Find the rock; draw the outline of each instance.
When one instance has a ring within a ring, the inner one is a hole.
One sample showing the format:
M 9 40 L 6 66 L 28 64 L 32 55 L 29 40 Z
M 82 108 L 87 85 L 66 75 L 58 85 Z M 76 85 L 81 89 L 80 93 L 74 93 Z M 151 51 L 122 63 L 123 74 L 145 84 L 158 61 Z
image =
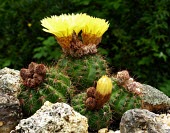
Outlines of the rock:
M 20 107 L 20 104 L 18 100 L 15 96 L 11 96 L 6 94 L 0 93 L 0 133 L 8 133 L 15 128 L 16 125 L 18 124 L 20 119 L 21 119 L 22 115 Z
M 0 93 L 3 93 L 12 95 L 17 96 L 20 91 L 20 72 L 17 70 L 11 69 L 6 67 L 0 70 Z
M 170 109 L 170 98 L 164 94 L 164 93 L 153 87 L 149 85 L 143 84 L 142 93 L 142 108 L 145 109 L 149 110 L 150 111 L 159 111 L 163 110 L 165 111 L 169 109 Z
M 102 129 L 101 129 L 97 132 L 100 133 L 120 133 L 120 131 L 115 131 L 107 129 L 109 128 L 104 128 Z
M 15 130 L 11 131 L 11 133 L 18 133 L 22 132 L 29 133 L 54 133 L 58 132 L 63 133 L 88 133 L 88 125 L 87 118 L 74 111 L 73 108 L 68 105 L 64 103 L 57 103 L 53 104 L 47 101 L 44 104 L 34 115 L 26 119 L 21 120 L 19 124 L 16 126 Z
M 153 113 L 145 109 L 134 109 L 126 111 L 122 117 L 120 124 L 120 132 L 123 133 L 169 133 L 170 131 L 169 120 L 170 122 L 169 115 L 167 116 L 164 115 L 164 118 L 160 115 Z M 166 120 L 165 118 L 166 116 Z

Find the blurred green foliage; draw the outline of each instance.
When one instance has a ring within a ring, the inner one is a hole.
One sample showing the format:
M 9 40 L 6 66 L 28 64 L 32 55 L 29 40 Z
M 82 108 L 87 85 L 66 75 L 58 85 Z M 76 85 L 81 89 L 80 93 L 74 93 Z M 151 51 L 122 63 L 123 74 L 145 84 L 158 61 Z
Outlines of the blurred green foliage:
M 33 61 L 50 63 L 52 61 L 58 59 L 61 53 L 60 49 L 48 33 L 43 32 L 40 22 L 42 18 L 52 15 L 59 15 L 63 13 L 76 13 L 83 12 L 93 16 L 103 18 L 109 21 L 110 25 L 109 30 L 104 34 L 99 50 L 104 56 L 106 56 L 112 68 L 112 72 L 114 73 L 120 70 L 125 69 L 129 70 L 131 75 L 138 81 L 158 87 L 160 83 L 170 78 L 170 63 L 168 62 L 170 59 L 170 11 L 170 0 L 130 0 L 126 1 L 122 0 L 104 0 L 106 1 L 98 0 L 99 1 L 91 0 L 16 0 L 18 1 L 10 0 L 0 0 L 0 41 L 0 68 L 7 66 L 15 69 L 19 69 L 24 66 L 27 66 L 29 62 Z
M 30 61 L 38 61 L 38 59 L 33 58 L 34 54 L 34 49 L 39 47 L 42 46 L 43 48 L 42 41 L 36 38 L 39 37 L 46 38 L 50 36 L 50 34 L 46 34 L 42 29 L 40 22 L 41 19 L 50 15 L 59 15 L 63 13 L 67 13 L 69 11 L 70 5 L 69 5 L 65 3 L 70 3 L 66 0 L 49 0 L 51 1 L 45 0 L 0 0 L 0 34 L 0 68 L 7 66 L 12 68 L 19 69 L 26 65 L 30 63 Z
M 159 89 L 163 92 L 168 96 L 170 97 L 170 80 L 166 80 L 168 79 L 164 80 L 165 81 L 159 84 Z
M 33 58 L 44 63 L 49 63 L 54 61 L 55 62 L 59 59 L 62 53 L 62 50 L 60 46 L 58 45 L 57 44 L 57 43 L 54 37 L 52 36 L 48 37 L 47 39 L 40 37 L 36 38 L 41 41 L 42 41 L 42 46 L 35 48 L 33 52 L 34 52 L 34 54 Z

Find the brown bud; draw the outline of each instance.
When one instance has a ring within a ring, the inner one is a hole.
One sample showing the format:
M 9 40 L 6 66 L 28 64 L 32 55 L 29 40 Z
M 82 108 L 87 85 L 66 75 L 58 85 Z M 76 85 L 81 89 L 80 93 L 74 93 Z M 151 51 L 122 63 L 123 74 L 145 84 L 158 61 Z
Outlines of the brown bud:
M 24 85 L 30 87 L 30 88 L 35 87 L 36 83 L 35 85 L 35 80 L 30 78 L 28 79 L 24 82 Z
M 20 71 L 20 75 L 23 80 L 30 78 L 31 78 L 32 75 L 28 69 L 22 68 Z
M 46 73 L 46 68 L 44 64 L 38 64 L 35 68 L 35 73 L 42 75 L 45 75 Z
M 116 76 L 117 79 L 119 84 L 125 84 L 123 83 L 127 81 L 128 79 L 129 81 L 130 76 L 128 71 L 127 70 L 123 70 L 123 71 L 118 72 Z
M 138 82 L 134 81 L 133 82 L 129 82 L 126 86 L 128 87 L 126 89 L 131 92 L 138 95 L 142 94 L 141 88 L 142 90 L 142 84 Z
M 44 80 L 43 76 L 40 75 L 36 73 L 33 75 L 33 79 L 40 81 L 43 81 Z
M 86 92 L 87 93 L 87 97 L 93 97 L 94 99 L 95 95 L 95 90 L 97 90 L 93 87 L 89 87 Z
M 21 68 L 20 74 L 23 80 L 23 84 L 26 86 L 31 87 L 29 88 L 36 87 L 41 83 L 43 82 L 46 74 L 46 69 L 45 65 L 41 64 L 36 64 L 38 63 L 31 62 L 28 67 L 28 69 L 23 68 L 22 70 Z
M 38 64 L 33 62 L 31 62 L 28 67 L 28 68 L 31 74 L 32 73 L 33 74 L 35 69 Z
M 85 104 L 87 108 L 87 109 L 92 110 L 94 110 L 96 105 L 96 100 L 94 98 L 90 97 L 86 99 Z

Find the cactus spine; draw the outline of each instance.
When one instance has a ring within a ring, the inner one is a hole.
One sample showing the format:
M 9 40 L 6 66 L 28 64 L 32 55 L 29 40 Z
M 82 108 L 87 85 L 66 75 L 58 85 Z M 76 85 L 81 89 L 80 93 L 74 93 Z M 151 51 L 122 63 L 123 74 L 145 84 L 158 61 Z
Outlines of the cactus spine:
M 73 108 L 81 114 L 87 117 L 88 119 L 89 129 L 92 130 L 98 130 L 102 128 L 108 127 L 110 125 L 112 117 L 112 113 L 109 105 L 107 104 L 106 104 L 99 110 L 92 110 L 92 111 L 87 109 L 85 104 L 86 98 L 86 93 L 82 93 L 78 94 L 72 98 L 71 104 Z
M 36 72 L 39 65 L 43 65 L 41 64 L 37 64 L 32 62 L 29 66 L 28 69 L 21 69 L 20 74 L 23 80 L 23 82 L 21 86 L 22 89 L 20 94 L 18 97 L 21 102 L 22 108 L 23 106 L 23 111 L 25 115 L 30 115 L 34 113 L 42 106 L 45 101 L 56 102 L 67 102 L 69 98 L 69 93 L 68 95 L 69 90 L 71 87 L 71 82 L 68 76 L 65 75 L 57 70 L 56 67 L 46 67 L 46 74 L 44 78 L 41 83 L 35 85 L 34 82 L 35 84 L 38 79 L 37 76 L 35 79 Z M 34 68 L 31 72 L 30 70 L 30 66 L 33 65 Z M 28 75 L 29 72 L 29 76 L 24 76 L 27 75 Z M 28 78 L 23 78 L 26 77 Z
M 102 75 L 106 75 L 107 73 L 107 65 L 106 61 L 102 58 L 103 57 L 97 54 L 93 54 L 95 55 L 87 55 L 80 58 L 74 58 L 70 56 L 65 56 L 60 59 L 57 64 L 58 68 L 64 70 L 70 77 L 74 86 L 76 86 L 77 89 L 82 91 L 83 90 L 91 86 L 93 86 L 94 82 L 95 81 L 99 79 Z
M 113 87 L 112 92 L 109 103 L 112 111 L 113 111 L 113 116 L 114 118 L 112 119 L 117 119 L 117 120 L 121 118 L 122 116 L 127 110 L 137 108 L 141 108 L 141 98 L 139 96 L 128 91 L 123 87 L 119 85 L 114 81 L 113 82 Z

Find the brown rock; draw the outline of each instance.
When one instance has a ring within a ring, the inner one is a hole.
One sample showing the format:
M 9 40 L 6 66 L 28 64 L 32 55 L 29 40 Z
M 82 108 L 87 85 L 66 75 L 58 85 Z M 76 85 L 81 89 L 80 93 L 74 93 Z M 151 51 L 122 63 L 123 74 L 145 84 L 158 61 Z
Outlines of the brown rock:
M 19 122 L 22 116 L 22 115 L 19 102 L 17 98 L 16 97 L 1 93 L 0 96 L 0 133 L 9 133 L 11 130 L 15 128 L 15 127 Z

